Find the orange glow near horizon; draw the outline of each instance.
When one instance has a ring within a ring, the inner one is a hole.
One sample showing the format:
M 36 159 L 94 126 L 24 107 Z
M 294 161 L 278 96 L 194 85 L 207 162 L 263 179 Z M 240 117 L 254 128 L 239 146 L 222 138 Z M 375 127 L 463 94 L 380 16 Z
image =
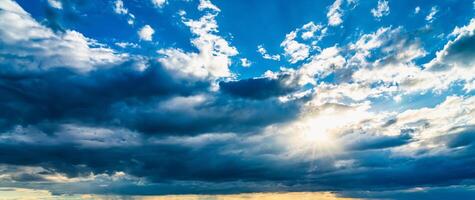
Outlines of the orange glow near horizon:
M 0 199 L 5 200 L 22 199 L 26 200 L 41 199 L 47 200 L 51 199 L 78 200 L 102 200 L 119 199 L 148 200 L 356 200 L 351 198 L 338 197 L 335 193 L 329 192 L 297 192 L 275 193 L 250 193 L 226 195 L 179 195 L 147 196 L 118 196 L 96 195 L 87 194 L 79 195 L 54 195 L 50 192 L 46 190 L 42 190 L 19 188 L 0 188 Z

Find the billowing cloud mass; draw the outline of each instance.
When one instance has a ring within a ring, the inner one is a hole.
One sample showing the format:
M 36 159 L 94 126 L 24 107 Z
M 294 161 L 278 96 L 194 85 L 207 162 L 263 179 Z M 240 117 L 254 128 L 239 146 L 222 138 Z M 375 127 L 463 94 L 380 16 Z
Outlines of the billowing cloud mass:
M 371 2 L 351 0 L 280 2 L 273 4 L 258 2 L 195 0 L 185 1 L 77 1 L 55 0 L 29 2 L 9 0 L 0 0 L 0 198 L 13 199 L 124 199 L 371 199 L 471 199 L 475 194 L 475 69 L 475 19 L 472 0 L 452 2 L 377 1 Z

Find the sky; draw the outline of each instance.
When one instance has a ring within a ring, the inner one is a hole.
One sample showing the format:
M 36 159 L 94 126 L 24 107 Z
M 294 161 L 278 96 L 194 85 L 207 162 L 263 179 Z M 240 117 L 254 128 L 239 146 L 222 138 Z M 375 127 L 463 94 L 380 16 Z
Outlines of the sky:
M 428 1 L 424 0 L 242 0 L 238 1 L 192 0 L 0 0 L 0 199 L 161 199 L 165 200 L 312 199 L 385 199 L 404 200 L 469 199 L 475 196 L 475 33 L 475 0 Z

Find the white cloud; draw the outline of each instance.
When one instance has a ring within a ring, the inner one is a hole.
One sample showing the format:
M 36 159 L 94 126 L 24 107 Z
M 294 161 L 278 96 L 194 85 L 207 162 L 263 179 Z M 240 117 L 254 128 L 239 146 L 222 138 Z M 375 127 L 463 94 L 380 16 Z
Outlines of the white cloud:
M 220 12 L 220 9 L 216 6 L 213 4 L 212 4 L 210 0 L 200 0 L 199 7 L 198 5 L 198 10 L 202 11 L 206 9 L 208 9 L 218 12 Z
M 422 57 L 426 55 L 426 51 L 421 47 L 420 42 L 416 39 L 409 39 L 405 37 L 401 28 L 392 29 L 390 28 L 380 28 L 377 32 L 370 34 L 363 35 L 356 43 L 350 45 L 350 48 L 356 50 L 356 52 L 349 62 L 351 66 L 358 66 L 358 69 L 352 75 L 352 80 L 359 84 L 368 85 L 373 85 L 373 89 L 379 91 L 378 94 L 384 93 L 394 95 L 399 92 L 406 93 L 411 93 L 416 91 L 412 84 L 423 82 L 416 81 L 417 77 L 425 76 L 426 73 L 418 66 L 414 62 L 415 59 Z M 378 50 L 379 58 L 371 62 L 367 62 L 367 58 L 371 56 L 372 52 Z
M 4 1 L 0 6 L 0 41 L 3 47 L 0 50 L 0 54 L 5 55 L 9 54 L 17 56 L 1 58 L 2 62 L 12 62 L 16 64 L 10 66 L 17 68 L 14 70 L 39 70 L 57 67 L 67 67 L 76 69 L 83 72 L 88 71 L 100 66 L 115 64 L 123 61 L 123 56 L 116 53 L 112 50 L 94 40 L 88 38 L 78 32 L 71 30 L 67 30 L 62 33 L 56 33 L 36 21 L 16 3 L 12 1 Z M 28 61 L 21 58 L 30 57 Z
M 116 0 L 114 3 L 114 12 L 117 14 L 122 15 L 126 15 L 128 19 L 127 18 L 127 22 L 129 25 L 133 25 L 135 22 L 134 23 L 135 17 L 136 16 L 131 13 L 130 14 L 127 8 L 126 9 L 122 0 Z
M 134 15 L 130 13 L 129 12 L 127 22 L 129 25 L 133 25 L 135 23 L 134 19 L 135 21 L 135 15 Z
M 371 12 L 374 17 L 379 18 L 380 18 L 389 14 L 390 13 L 389 2 L 385 0 L 378 0 L 377 8 L 375 8 L 371 9 Z
M 418 14 L 420 12 L 420 8 L 421 7 L 417 6 L 414 11 L 414 14 Z
M 193 77 L 203 79 L 215 79 L 221 77 L 228 77 L 232 75 L 229 69 L 231 62 L 230 57 L 238 54 L 237 49 L 229 44 L 224 38 L 218 35 L 218 25 L 215 18 L 218 13 L 207 13 L 197 20 L 186 19 L 183 15 L 182 18 L 183 23 L 190 28 L 190 30 L 195 37 L 190 42 L 198 49 L 199 53 L 191 52 L 184 52 L 183 50 L 174 48 L 162 49 L 157 52 L 163 56 L 159 60 L 169 70 L 177 72 L 177 76 Z M 204 4 L 208 6 L 209 1 L 205 1 Z M 220 9 L 211 9 L 217 12 Z
M 50 6 L 57 9 L 61 9 L 63 8 L 62 6 L 62 2 L 59 0 L 49 0 L 47 1 Z
M 475 114 L 475 97 L 468 97 L 450 96 L 445 99 L 445 101 L 432 108 L 424 108 L 408 110 L 398 114 L 394 117 L 395 123 L 382 130 L 387 134 L 399 134 L 400 130 L 409 129 L 413 131 L 412 134 L 417 143 L 427 143 L 421 146 L 416 144 L 411 147 L 421 147 L 423 148 L 429 146 L 438 145 L 435 143 L 431 144 L 429 143 L 436 142 L 434 138 L 445 135 L 461 133 L 465 128 L 475 125 L 475 118 L 471 117 Z M 442 143 L 440 147 L 446 145 Z
M 324 36 L 324 35 L 326 31 L 325 29 L 323 30 L 322 31 L 323 26 L 319 24 L 317 26 L 314 22 L 310 22 L 302 26 L 301 31 L 302 29 L 302 33 L 301 38 L 304 40 L 308 40 L 316 37 L 320 37 Z M 321 29 L 321 35 L 318 36 L 314 34 Z
M 195 77 L 204 79 L 209 77 L 213 78 L 220 77 L 229 77 L 231 74 L 228 67 L 230 65 L 230 61 L 227 55 L 223 54 L 215 55 L 209 54 L 212 52 L 188 53 L 180 49 L 163 49 L 158 51 L 163 57 L 158 60 L 168 69 L 177 72 L 177 75 L 181 75 L 185 77 Z
M 267 50 L 262 46 L 264 45 L 258 45 L 257 50 L 263 57 L 264 59 L 280 61 L 280 55 L 276 54 L 277 55 L 272 55 L 268 54 Z
M 426 87 L 433 88 L 440 90 L 446 89 L 450 84 L 458 80 L 462 80 L 469 85 L 475 78 L 475 54 L 473 51 L 475 44 L 474 40 L 475 36 L 475 19 L 472 19 L 468 25 L 461 27 L 456 27 L 450 35 L 451 37 L 455 36 L 455 39 L 449 41 L 444 47 L 444 48 L 436 53 L 436 57 L 426 64 L 424 66 L 428 75 L 418 78 L 419 82 L 426 83 Z
M 164 6 L 167 2 L 167 0 L 151 0 L 154 6 L 160 8 Z
M 344 67 L 346 61 L 344 57 L 340 55 L 339 47 L 334 46 L 334 47 L 325 48 L 318 54 L 313 56 L 310 62 L 304 64 L 297 70 L 298 78 L 298 82 L 300 85 L 304 85 L 308 83 L 316 84 L 315 80 L 315 76 L 325 76 L 329 74 L 333 71 L 340 68 Z
M 433 8 L 432 6 L 430 13 L 426 16 L 425 20 L 426 18 L 426 21 L 432 22 L 433 21 L 435 16 L 438 12 L 439 11 L 437 7 L 435 5 Z
M 275 72 L 267 71 L 265 74 L 266 77 L 276 77 L 279 75 L 284 74 L 288 76 L 284 84 L 291 85 L 299 85 L 301 86 L 309 84 L 315 85 L 317 84 L 316 79 L 324 77 L 337 70 L 341 69 L 345 67 L 346 61 L 344 57 L 340 53 L 340 49 L 336 46 L 323 49 L 320 53 L 312 56 L 310 61 L 301 65 L 298 69 L 288 68 L 281 68 L 279 72 Z
M 475 90 L 475 78 L 474 80 L 468 81 L 467 82 L 464 86 L 464 89 L 467 93 Z
M 352 9 L 356 7 L 358 3 L 358 0 L 335 0 L 333 4 L 330 6 L 326 15 L 328 19 L 328 25 L 332 26 L 336 26 L 340 25 L 343 21 L 342 16 L 343 18 L 343 6 L 346 6 L 346 8 Z
M 149 25 L 146 25 L 142 27 L 138 32 L 138 34 L 141 40 L 150 41 L 152 41 L 153 34 L 155 33 L 154 29 Z
M 335 2 L 331 5 L 327 14 L 328 20 L 328 24 L 332 26 L 336 26 L 342 23 L 342 21 L 343 23 L 341 10 L 342 0 L 335 0 Z
M 317 45 L 320 40 L 326 35 L 327 28 L 319 24 L 315 24 L 314 22 L 309 22 L 301 27 L 287 34 L 285 40 L 281 43 L 281 47 L 284 47 L 285 55 L 290 57 L 289 62 L 291 63 L 295 63 L 302 60 L 306 59 L 310 54 L 312 50 L 320 49 Z
M 114 44 L 122 48 L 138 48 L 139 46 L 139 45 L 135 43 L 125 42 L 117 42 Z
M 352 75 L 352 80 L 362 84 L 376 84 L 378 89 L 390 88 L 397 85 L 397 95 L 429 91 L 440 92 L 449 88 L 452 84 L 457 82 L 464 85 L 464 90 L 468 91 L 472 90 L 472 84 L 475 79 L 475 54 L 472 50 L 475 45 L 474 41 L 475 35 L 475 19 L 472 19 L 468 25 L 462 27 L 458 27 L 448 36 L 454 38 L 447 43 L 444 48 L 436 53 L 436 57 L 422 67 L 415 64 L 414 60 L 426 55 L 425 50 L 421 46 L 417 39 L 409 39 L 400 32 L 400 28 L 396 29 L 382 28 L 375 33 L 362 36 L 355 44 L 350 45 L 350 49 L 355 49 L 357 53 L 348 61 L 351 65 L 359 67 Z M 366 62 L 366 58 L 371 56 L 371 51 L 379 48 L 381 54 L 379 59 L 372 62 Z
M 246 58 L 241 58 L 240 61 L 241 61 L 241 65 L 244 67 L 250 67 L 252 63 Z
M 299 61 L 303 60 L 309 56 L 310 47 L 302 43 L 300 43 L 295 40 L 297 35 L 298 34 L 294 31 L 290 32 L 292 33 L 287 34 L 285 39 L 281 44 L 282 47 L 284 47 L 285 54 L 290 57 L 289 62 L 291 63 L 295 63 Z
M 122 0 L 116 0 L 114 3 L 114 9 L 115 13 L 124 15 L 128 14 L 128 9 L 124 7 L 124 4 Z

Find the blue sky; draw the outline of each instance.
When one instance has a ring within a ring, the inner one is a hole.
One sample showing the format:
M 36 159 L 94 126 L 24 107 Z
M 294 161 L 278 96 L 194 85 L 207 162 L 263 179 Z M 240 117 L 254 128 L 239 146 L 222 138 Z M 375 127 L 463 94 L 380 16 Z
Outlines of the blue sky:
M 211 198 L 226 199 L 244 193 L 256 193 L 258 199 L 261 192 L 270 192 L 268 199 L 281 192 L 311 192 L 315 195 L 333 195 L 340 198 L 383 199 L 453 199 L 475 195 L 475 160 L 475 2 L 471 0 L 426 1 L 420 0 L 344 0 L 300 1 L 271 0 L 255 1 L 167 0 L 112 0 L 90 1 L 68 0 L 0 0 L 0 194 L 12 196 L 27 191 L 49 195 L 72 198 L 113 196 L 118 198 L 144 195 L 225 194 L 232 196 L 206 196 Z M 287 193 L 281 199 L 291 198 L 302 193 Z

